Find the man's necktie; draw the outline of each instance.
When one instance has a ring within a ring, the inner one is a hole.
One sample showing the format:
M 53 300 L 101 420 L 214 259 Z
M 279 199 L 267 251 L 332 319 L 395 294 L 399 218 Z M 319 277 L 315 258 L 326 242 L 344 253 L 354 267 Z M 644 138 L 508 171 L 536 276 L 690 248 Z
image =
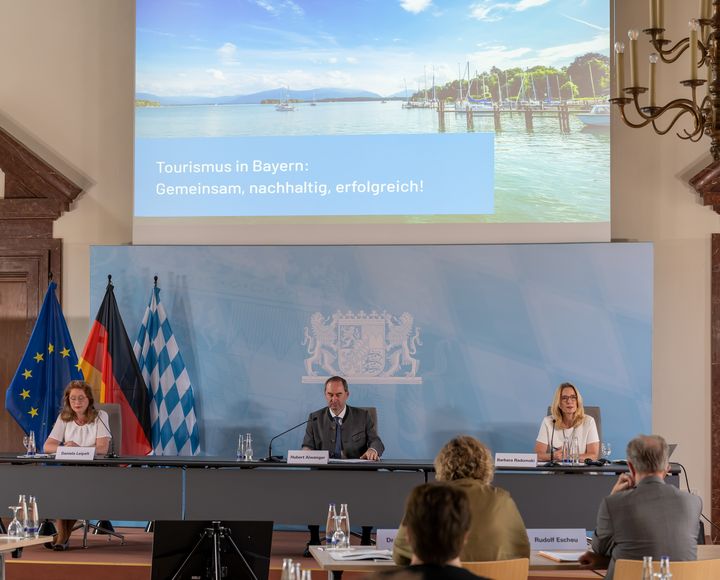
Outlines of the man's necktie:
M 333 457 L 338 459 L 342 457 L 342 425 L 340 417 L 334 417 L 335 423 L 336 423 L 335 446 L 333 454 Z

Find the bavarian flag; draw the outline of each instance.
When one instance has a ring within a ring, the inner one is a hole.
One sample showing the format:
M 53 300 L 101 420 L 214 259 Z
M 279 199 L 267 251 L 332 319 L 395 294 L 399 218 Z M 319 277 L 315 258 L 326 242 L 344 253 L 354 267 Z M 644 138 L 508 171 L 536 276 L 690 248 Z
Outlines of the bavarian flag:
M 26 433 L 33 431 L 38 449 L 42 448 L 54 424 L 60 410 L 64 389 L 71 380 L 83 379 L 78 367 L 77 357 L 55 290 L 58 284 L 50 282 L 40 311 L 22 359 L 6 393 L 6 409 Z
M 79 365 L 87 382 L 91 385 L 96 400 L 102 403 L 117 403 L 121 405 L 122 427 L 121 455 L 147 455 L 151 450 L 149 398 L 148 392 L 119 312 L 110 277 L 104 298 L 97 315 L 81 357 Z

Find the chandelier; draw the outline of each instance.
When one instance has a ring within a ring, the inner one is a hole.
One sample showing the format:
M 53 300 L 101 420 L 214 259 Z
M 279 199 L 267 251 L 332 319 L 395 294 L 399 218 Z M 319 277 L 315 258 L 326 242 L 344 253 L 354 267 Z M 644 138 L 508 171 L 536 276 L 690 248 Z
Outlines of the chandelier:
M 650 0 L 650 27 L 642 31 L 648 38 L 654 52 L 649 55 L 648 86 L 641 86 L 639 80 L 638 52 L 637 43 L 641 33 L 637 30 L 628 31 L 629 49 L 629 83 L 625 76 L 625 44 L 620 41 L 615 42 L 615 97 L 609 101 L 618 106 L 623 122 L 630 127 L 639 128 L 651 125 L 657 134 L 663 135 L 671 131 L 680 119 L 685 119 L 686 125 L 675 133 L 682 139 L 697 142 L 706 134 L 711 138 L 710 151 L 714 161 L 689 180 L 690 184 L 703 198 L 705 205 L 713 205 L 715 210 L 720 214 L 720 0 L 699 0 L 700 17 L 689 20 L 689 35 L 674 43 L 666 37 L 664 25 L 664 0 Z M 656 87 L 656 68 L 660 62 L 669 64 L 677 62 L 686 53 L 682 60 L 689 68 L 689 78 L 680 82 L 688 91 L 685 98 L 676 98 L 664 104 L 657 104 Z M 708 72 L 710 79 L 698 78 L 698 73 L 703 70 Z M 706 95 L 701 95 L 701 88 L 707 84 Z

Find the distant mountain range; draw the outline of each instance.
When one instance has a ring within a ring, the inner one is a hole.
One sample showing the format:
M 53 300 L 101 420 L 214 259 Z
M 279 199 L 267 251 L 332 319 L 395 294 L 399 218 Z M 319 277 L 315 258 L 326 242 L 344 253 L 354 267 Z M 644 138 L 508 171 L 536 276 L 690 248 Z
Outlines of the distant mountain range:
M 244 104 L 258 104 L 264 101 L 271 100 L 281 101 L 286 99 L 304 101 L 315 101 L 346 99 L 383 99 L 381 95 L 368 91 L 356 89 L 323 88 L 311 90 L 287 90 L 282 88 L 245 95 L 223 96 L 217 97 L 189 96 L 160 96 L 147 93 L 136 93 L 136 100 L 144 100 L 156 102 L 162 105 L 215 105 Z

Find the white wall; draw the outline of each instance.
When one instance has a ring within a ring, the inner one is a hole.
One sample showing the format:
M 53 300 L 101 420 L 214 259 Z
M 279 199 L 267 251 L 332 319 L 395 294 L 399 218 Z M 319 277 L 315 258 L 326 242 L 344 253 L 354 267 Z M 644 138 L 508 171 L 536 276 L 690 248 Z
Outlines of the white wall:
M 0 123 L 57 168 L 85 189 L 70 212 L 57 221 L 54 236 L 64 239 L 63 274 L 63 307 L 76 345 L 81 348 L 87 336 L 89 301 L 89 244 L 122 244 L 131 242 L 134 87 L 134 0 L 24 0 L 20 2 L 5 0 L 0 5 L 0 19 L 3 23 L 0 38 Z
M 4 31 L 0 35 L 0 121 L 86 188 L 73 210 L 56 223 L 55 235 L 65 239 L 63 301 L 75 342 L 82 346 L 88 330 L 88 260 L 90 244 L 119 244 L 131 241 L 134 1 L 130 0 L 4 0 L 0 8 Z M 709 441 L 710 355 L 709 347 L 710 265 L 710 233 L 720 230 L 720 219 L 711 209 L 701 206 L 686 184 L 687 178 L 710 161 L 707 139 L 698 144 L 683 142 L 672 134 L 658 138 L 650 129 L 632 130 L 613 120 L 613 238 L 655 242 L 656 257 L 654 372 L 654 429 L 680 444 L 676 457 L 689 469 L 692 486 L 700 491 L 709 510 L 710 484 Z M 645 28 L 648 23 L 646 0 L 618 1 L 617 26 L 624 40 L 628 27 Z M 686 21 L 695 14 L 697 2 L 666 2 L 668 37 L 676 39 L 687 34 Z M 659 67 L 660 102 L 681 93 L 676 81 L 688 77 L 689 63 Z M 646 79 L 645 59 L 640 68 Z
M 651 128 L 630 129 L 615 116 L 613 120 L 612 171 L 612 238 L 651 241 L 655 244 L 654 341 L 653 358 L 653 425 L 655 431 L 680 444 L 673 458 L 684 464 L 689 473 L 691 486 L 702 494 L 706 515 L 710 515 L 710 234 L 720 231 L 720 217 L 709 207 L 704 207 L 686 181 L 711 161 L 708 138 L 696 144 L 681 140 L 672 132 L 664 136 L 655 135 Z M 690 77 L 689 57 L 687 51 L 675 65 L 659 65 L 658 104 L 663 104 L 672 98 L 689 96 L 677 82 Z M 619 0 L 616 18 L 618 39 L 628 44 L 626 33 L 629 28 L 643 29 L 649 26 L 648 2 Z M 697 15 L 698 2 L 666 2 L 666 37 L 675 40 L 687 36 L 687 21 Z M 643 34 L 638 43 L 641 49 L 639 62 L 640 86 L 647 86 L 649 44 Z

